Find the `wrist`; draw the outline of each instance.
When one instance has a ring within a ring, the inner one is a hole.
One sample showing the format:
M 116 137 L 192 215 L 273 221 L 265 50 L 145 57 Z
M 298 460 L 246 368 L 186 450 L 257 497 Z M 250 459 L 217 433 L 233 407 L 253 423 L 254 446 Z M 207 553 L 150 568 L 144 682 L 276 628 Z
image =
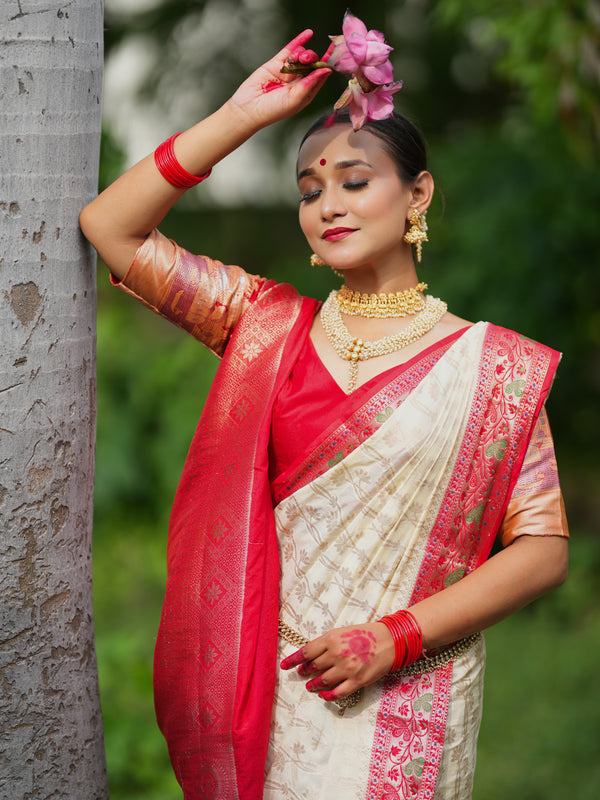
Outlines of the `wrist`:
M 268 125 L 254 116 L 250 111 L 241 106 L 236 102 L 234 97 L 230 97 L 215 113 L 223 117 L 223 124 L 228 126 L 228 130 L 236 133 L 240 138 L 240 144 L 245 141 L 260 130 Z
M 409 610 L 401 610 L 390 615 L 386 615 L 377 621 L 388 628 L 394 643 L 395 656 L 391 671 L 395 671 L 409 665 L 418 659 L 423 654 L 423 638 L 420 625 Z

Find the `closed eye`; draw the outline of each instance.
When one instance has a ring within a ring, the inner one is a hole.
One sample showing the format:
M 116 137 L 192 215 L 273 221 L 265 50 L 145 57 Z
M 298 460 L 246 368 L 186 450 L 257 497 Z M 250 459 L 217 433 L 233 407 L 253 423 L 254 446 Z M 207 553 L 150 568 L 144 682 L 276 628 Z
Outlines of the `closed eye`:
M 350 190 L 358 190 L 363 188 L 367 186 L 369 182 L 366 178 L 364 180 L 346 183 L 342 184 L 344 188 Z
M 319 196 L 321 192 L 321 190 L 317 190 L 313 192 L 308 192 L 302 195 L 300 199 L 300 202 L 309 202 Z

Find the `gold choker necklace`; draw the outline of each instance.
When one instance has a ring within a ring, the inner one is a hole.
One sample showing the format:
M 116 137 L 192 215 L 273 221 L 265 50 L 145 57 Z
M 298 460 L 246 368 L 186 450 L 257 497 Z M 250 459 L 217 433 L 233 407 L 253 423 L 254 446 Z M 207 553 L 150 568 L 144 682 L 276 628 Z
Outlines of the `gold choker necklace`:
M 337 294 L 337 303 L 340 310 L 347 315 L 369 317 L 400 317 L 421 312 L 425 307 L 425 299 L 420 293 L 427 289 L 427 284 L 421 282 L 415 287 L 395 293 L 369 294 L 351 290 L 345 283 Z
M 360 361 L 394 352 L 416 341 L 430 331 L 446 312 L 448 304 L 437 298 L 428 295 L 424 301 L 424 310 L 417 315 L 409 325 L 397 333 L 374 341 L 366 341 L 356 337 L 352 337 L 342 320 L 337 299 L 338 292 L 332 291 L 321 308 L 321 321 L 328 340 L 336 352 L 341 358 L 350 362 L 350 372 L 347 392 L 351 393 L 357 386 L 359 360 Z

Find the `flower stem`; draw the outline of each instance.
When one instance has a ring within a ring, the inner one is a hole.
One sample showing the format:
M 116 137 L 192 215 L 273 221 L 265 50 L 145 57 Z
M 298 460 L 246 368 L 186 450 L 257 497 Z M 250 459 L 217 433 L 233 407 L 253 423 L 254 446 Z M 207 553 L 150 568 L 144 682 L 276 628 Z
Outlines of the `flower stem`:
M 316 69 L 325 68 L 332 69 L 326 62 L 318 61 L 307 64 L 303 64 L 299 62 L 294 62 L 286 61 L 280 71 L 286 74 L 308 74 Z

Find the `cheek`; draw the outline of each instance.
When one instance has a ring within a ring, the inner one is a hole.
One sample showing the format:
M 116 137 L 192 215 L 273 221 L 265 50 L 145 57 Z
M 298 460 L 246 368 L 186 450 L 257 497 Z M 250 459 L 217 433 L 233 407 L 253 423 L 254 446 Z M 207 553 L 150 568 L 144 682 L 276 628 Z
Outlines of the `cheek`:
M 357 197 L 356 202 L 354 207 L 356 212 L 365 218 L 382 221 L 391 215 L 395 216 L 398 208 L 398 199 L 396 193 L 379 192 L 367 197 Z
M 374 221 L 386 222 L 393 218 L 396 225 L 395 220 L 403 218 L 403 211 L 406 207 L 410 197 L 410 193 L 406 192 L 398 180 L 392 176 L 378 180 L 372 191 L 360 192 L 353 198 L 353 210 L 365 218 Z
M 306 238 L 310 239 L 315 230 L 315 215 L 308 206 L 301 206 L 299 213 L 299 224 Z

